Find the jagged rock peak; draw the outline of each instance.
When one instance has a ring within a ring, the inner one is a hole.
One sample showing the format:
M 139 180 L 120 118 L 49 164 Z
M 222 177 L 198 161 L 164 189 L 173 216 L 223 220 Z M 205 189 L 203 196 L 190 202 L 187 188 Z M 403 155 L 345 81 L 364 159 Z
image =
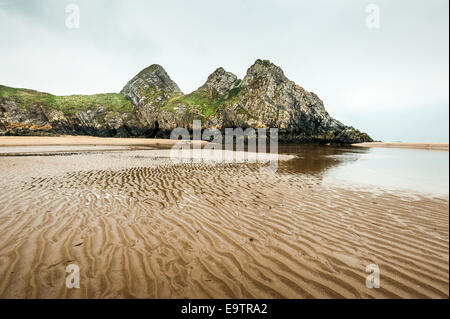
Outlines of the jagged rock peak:
M 257 78 L 274 78 L 277 82 L 281 82 L 288 81 L 284 74 L 283 70 L 268 60 L 257 59 L 253 65 L 248 68 L 246 75 L 243 81 L 243 85 L 247 85 L 250 82 Z
M 215 90 L 220 94 L 224 94 L 228 91 L 233 88 L 237 80 L 237 76 L 230 72 L 228 72 L 223 68 L 219 66 L 213 73 L 209 75 L 207 80 L 203 86 L 199 89 L 204 89 Z
M 166 90 L 178 93 L 182 93 L 179 87 L 170 77 L 161 65 L 157 64 L 153 64 L 139 72 L 136 77 L 144 79 L 149 85 L 154 87 L 158 89 Z
M 142 70 L 125 85 L 121 92 L 124 96 L 132 100 L 136 104 L 138 104 L 140 92 L 141 92 L 150 88 L 160 91 L 163 91 L 182 94 L 182 92 L 176 83 L 172 80 L 163 67 L 157 64 L 153 64 L 148 67 Z

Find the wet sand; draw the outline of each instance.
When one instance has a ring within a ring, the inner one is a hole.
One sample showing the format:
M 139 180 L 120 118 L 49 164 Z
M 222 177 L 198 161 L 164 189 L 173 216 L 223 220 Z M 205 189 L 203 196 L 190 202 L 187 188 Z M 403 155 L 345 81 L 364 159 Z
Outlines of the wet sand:
M 399 142 L 369 142 L 365 143 L 362 143 L 352 144 L 352 146 L 361 147 L 376 147 L 397 148 L 401 148 L 420 149 L 437 150 L 448 151 L 449 149 L 449 144 L 447 143 L 419 143 Z
M 140 138 L 110 138 L 86 136 L 72 136 L 68 135 L 66 136 L 0 136 L 0 146 L 65 146 L 78 146 L 82 145 L 87 146 L 124 146 L 128 147 L 133 146 L 162 147 L 172 147 L 177 141 L 168 139 Z M 201 144 L 204 145 L 208 143 L 202 140 Z
M 59 149 L 45 156 L 0 156 L 0 298 L 449 298 L 449 197 L 409 196 L 392 192 L 372 192 L 368 190 L 351 190 L 336 186 L 324 186 L 318 176 L 293 171 L 287 164 L 291 157 L 281 157 L 282 164 L 277 173 L 261 174 L 260 163 L 173 163 L 165 150 L 122 149 L 102 150 L 61 155 Z M 67 264 L 76 264 L 80 267 L 81 285 L 80 289 L 68 289 L 65 285 Z M 380 289 L 366 289 L 366 267 L 376 263 L 380 269 Z

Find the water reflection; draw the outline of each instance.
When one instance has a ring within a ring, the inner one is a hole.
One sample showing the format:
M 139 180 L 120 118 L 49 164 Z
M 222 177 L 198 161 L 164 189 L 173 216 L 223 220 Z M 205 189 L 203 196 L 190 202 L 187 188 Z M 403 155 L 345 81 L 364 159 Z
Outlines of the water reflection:
M 411 191 L 429 195 L 442 196 L 449 196 L 449 152 L 409 149 L 379 148 L 372 148 L 338 147 L 311 145 L 280 145 L 279 153 L 298 155 L 296 159 L 279 163 L 279 172 L 286 172 L 316 175 L 321 178 L 324 184 L 346 187 L 366 187 L 391 190 Z
M 279 171 L 282 172 L 299 173 L 303 174 L 320 175 L 325 171 L 337 165 L 342 164 L 343 161 L 354 161 L 358 159 L 359 154 L 363 154 L 369 152 L 368 149 L 349 147 L 340 147 L 313 145 L 279 145 L 279 154 L 293 154 L 297 156 L 295 159 L 288 161 L 279 161 Z

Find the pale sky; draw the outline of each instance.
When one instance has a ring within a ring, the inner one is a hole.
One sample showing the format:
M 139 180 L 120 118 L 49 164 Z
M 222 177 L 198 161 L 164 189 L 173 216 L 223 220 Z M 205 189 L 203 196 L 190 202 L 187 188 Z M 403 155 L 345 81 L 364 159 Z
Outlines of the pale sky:
M 344 123 L 366 132 L 375 139 L 387 141 L 449 142 L 449 15 L 449 0 L 394 1 L 330 0 L 301 1 L 231 0 L 221 1 L 203 0 L 125 1 L 103 0 L 0 0 L 0 84 L 34 89 L 60 95 L 117 92 L 141 69 L 155 63 L 162 65 L 184 93 L 189 93 L 203 84 L 210 73 L 220 66 L 243 78 L 248 67 L 258 58 L 269 59 L 283 69 L 286 76 L 307 90 L 315 92 L 324 101 L 325 107 L 332 116 Z M 77 4 L 80 10 L 80 29 L 69 29 L 66 25 L 66 5 Z M 366 6 L 371 3 L 377 5 L 380 11 L 379 28 L 368 28 Z

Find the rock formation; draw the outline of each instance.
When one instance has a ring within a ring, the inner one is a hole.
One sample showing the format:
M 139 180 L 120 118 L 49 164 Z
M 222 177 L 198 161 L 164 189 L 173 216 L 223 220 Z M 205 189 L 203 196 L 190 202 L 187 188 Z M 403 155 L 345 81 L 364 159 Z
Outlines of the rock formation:
M 77 134 L 126 137 L 143 136 L 151 137 L 156 136 L 167 137 L 174 127 L 184 127 L 191 128 L 193 120 L 201 120 L 203 128 L 247 127 L 260 128 L 278 127 L 281 141 L 294 142 L 349 143 L 373 141 L 368 135 L 341 123 L 330 116 L 325 109 L 323 103 L 316 94 L 307 91 L 290 80 L 286 78 L 281 68 L 266 60 L 257 60 L 247 71 L 244 79 L 240 80 L 233 74 L 221 68 L 216 69 L 202 86 L 195 91 L 185 95 L 160 65 L 154 64 L 143 70 L 127 83 L 119 94 L 102 94 L 91 96 L 80 96 L 58 97 L 46 93 L 0 86 L 0 135 Z

